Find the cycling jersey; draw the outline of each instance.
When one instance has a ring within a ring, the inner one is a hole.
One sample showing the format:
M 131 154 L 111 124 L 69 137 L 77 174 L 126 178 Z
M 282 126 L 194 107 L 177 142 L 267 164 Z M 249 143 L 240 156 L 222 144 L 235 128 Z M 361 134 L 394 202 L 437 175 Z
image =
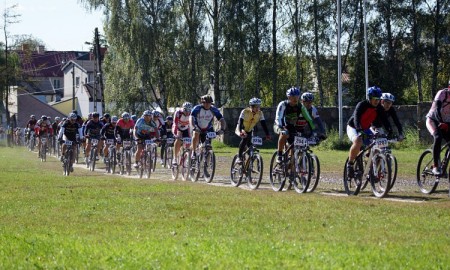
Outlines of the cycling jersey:
M 39 135 L 52 135 L 53 133 L 53 129 L 51 124 L 49 120 L 45 120 L 39 119 L 36 124 L 34 130 L 35 128 L 35 133 Z
M 450 90 L 446 88 L 445 89 L 439 90 L 436 95 L 433 102 L 431 107 L 430 110 L 426 116 L 427 117 L 439 122 L 450 123 Z
M 306 108 L 300 103 L 292 107 L 287 100 L 284 101 L 280 102 L 277 108 L 275 122 L 274 124 L 279 128 L 286 127 L 290 127 L 290 128 L 294 127 L 298 130 L 302 130 L 306 125 L 310 126 L 311 130 L 315 130 L 315 126 L 311 117 Z
M 355 109 L 353 114 L 348 121 L 348 125 L 353 128 L 357 130 L 366 130 L 370 128 L 373 122 L 378 121 L 382 122 L 389 132 L 392 129 L 389 122 L 381 116 L 383 113 L 384 108 L 380 106 L 374 108 L 368 100 L 365 100 L 358 103 Z M 379 117 L 378 119 L 377 121 L 377 117 Z
M 202 105 L 198 105 L 193 108 L 193 109 L 191 113 L 191 117 L 193 126 L 198 128 L 203 131 L 210 130 L 213 128 L 213 122 L 215 116 L 217 120 L 221 120 L 223 117 L 219 110 L 215 107 L 211 106 L 209 110 L 206 110 Z
M 381 119 L 385 118 L 388 122 L 391 117 L 392 119 L 392 120 L 396 126 L 399 134 L 403 134 L 403 130 L 401 122 L 399 120 L 395 109 L 391 106 L 387 112 L 383 107 L 380 117 L 376 119 L 373 125 L 378 128 L 383 127 L 383 122 L 382 124 L 380 120 Z M 387 129 L 389 128 L 384 127 L 386 130 L 386 131 L 390 132 L 392 131 Z M 377 105 L 382 107 L 382 105 L 381 104 Z
M 133 120 L 131 119 L 130 119 L 127 121 L 126 121 L 122 118 L 118 120 L 118 121 L 116 124 L 115 131 L 115 135 L 116 137 L 120 137 L 123 140 L 131 138 L 130 132 L 133 128 L 135 124 Z
M 313 104 L 308 110 L 308 111 L 314 122 L 317 126 L 318 132 L 325 134 L 325 130 L 324 126 L 317 109 Z
M 113 124 L 109 123 L 108 123 L 104 125 L 101 130 L 100 133 L 102 137 L 102 138 L 109 139 L 115 139 L 114 130 L 115 132 L 115 126 Z
M 76 122 L 72 122 L 68 120 L 64 121 L 61 126 L 58 134 L 58 139 L 63 139 L 63 136 L 65 136 L 67 140 L 74 141 L 76 141 L 76 137 L 77 133 L 81 138 L 82 136 L 82 130 L 80 125 Z
M 243 109 L 240 114 L 239 119 L 242 119 L 242 127 L 240 127 L 240 130 L 244 130 L 248 133 L 252 131 L 256 124 L 260 121 L 265 121 L 264 115 L 262 111 L 260 109 L 258 112 L 254 113 L 250 107 Z
M 183 131 L 184 130 L 189 130 L 190 123 L 189 122 L 190 115 L 186 115 L 183 113 L 183 109 L 178 109 L 174 114 L 174 122 L 172 126 L 172 130 L 174 134 L 177 134 L 177 130 Z
M 35 125 L 36 125 L 37 121 L 36 119 L 30 119 L 27 124 L 26 128 L 33 129 L 34 129 Z
M 91 138 L 100 139 L 100 132 L 103 126 L 102 122 L 98 121 L 96 122 L 93 120 L 89 120 L 86 124 L 84 130 L 84 132 L 85 136 L 89 136 Z
M 139 118 L 136 123 L 135 127 L 135 131 L 136 139 L 145 139 L 155 137 L 157 133 L 157 124 L 152 120 L 148 122 L 145 121 L 144 118 Z
M 157 127 L 157 128 L 160 132 L 160 136 L 166 135 L 166 131 L 165 122 L 161 117 L 156 120 L 152 120 L 156 123 Z

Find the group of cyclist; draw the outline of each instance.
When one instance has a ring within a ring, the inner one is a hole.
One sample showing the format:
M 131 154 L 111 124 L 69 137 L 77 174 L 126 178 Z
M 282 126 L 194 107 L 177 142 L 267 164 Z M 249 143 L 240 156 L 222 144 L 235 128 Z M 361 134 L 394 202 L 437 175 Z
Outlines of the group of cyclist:
M 85 149 L 85 157 L 89 156 L 92 140 L 96 139 L 104 157 L 108 157 L 108 147 L 102 142 L 112 138 L 119 152 L 123 140 L 135 140 L 137 145 L 134 167 L 138 167 L 144 141 L 148 139 L 155 139 L 161 141 L 161 163 L 164 156 L 165 138 L 175 138 L 174 144 L 175 156 L 172 163 L 177 163 L 183 138 L 192 138 L 191 148 L 195 150 L 200 141 L 204 141 L 207 132 L 214 131 L 213 123 L 214 117 L 219 122 L 218 135 L 223 134 L 226 128 L 225 120 L 219 110 L 213 104 L 213 98 L 209 95 L 203 95 L 201 99 L 201 103 L 195 106 L 188 102 L 184 102 L 181 107 L 165 119 L 159 111 L 145 110 L 141 117 L 132 116 L 127 112 L 122 113 L 121 117 L 105 114 L 101 117 L 95 112 L 90 114 L 85 122 L 75 110 L 65 118 L 55 117 L 53 123 L 50 117 L 43 115 L 39 120 L 32 114 L 26 126 L 26 141 L 34 131 L 40 147 L 40 137 L 47 136 L 55 136 L 60 143 L 66 140 L 82 142 Z M 353 166 L 356 157 L 364 143 L 364 137 L 379 132 L 392 134 L 393 130 L 391 122 L 396 126 L 398 134 L 398 140 L 404 140 L 403 127 L 392 104 L 396 101 L 391 93 L 383 93 L 379 87 L 373 86 L 367 89 L 367 98 L 357 104 L 353 113 L 347 123 L 347 135 L 352 143 L 348 157 L 347 174 L 352 178 L 354 173 Z M 301 93 L 297 87 L 291 87 L 286 92 L 286 99 L 278 103 L 273 129 L 278 136 L 277 153 L 277 163 L 282 162 L 283 157 L 282 153 L 286 143 L 292 144 L 295 136 L 299 133 L 306 137 L 315 136 L 319 139 L 327 139 L 325 128 L 316 108 L 312 104 L 315 96 L 309 92 Z M 433 156 L 434 160 L 433 173 L 437 175 L 441 175 L 439 151 L 441 147 L 442 139 L 450 140 L 450 92 L 449 88 L 444 88 L 437 93 L 426 119 L 427 128 L 434 139 L 433 148 Z M 251 143 L 252 134 L 256 124 L 261 123 L 267 141 L 272 139 L 263 113 L 261 109 L 262 100 L 255 97 L 250 99 L 246 108 L 241 111 L 236 125 L 235 134 L 241 138 L 239 145 L 237 162 L 241 162 L 243 152 Z M 192 151 L 192 155 L 196 156 L 196 151 Z M 65 144 L 61 150 L 65 152 Z

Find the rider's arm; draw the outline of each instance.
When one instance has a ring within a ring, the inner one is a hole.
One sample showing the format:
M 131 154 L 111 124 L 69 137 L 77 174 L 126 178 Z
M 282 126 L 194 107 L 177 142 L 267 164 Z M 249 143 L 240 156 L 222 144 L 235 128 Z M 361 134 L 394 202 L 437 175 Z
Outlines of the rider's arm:
M 226 128 L 226 124 L 225 119 L 224 119 L 222 114 L 220 113 L 219 109 L 215 107 L 211 107 L 211 110 L 216 118 L 220 123 L 221 127 L 220 128 L 221 130 L 225 130 Z
M 201 108 L 200 106 L 195 106 L 193 109 L 189 118 L 190 124 L 193 128 L 194 130 L 196 129 L 200 129 L 199 125 L 198 127 L 197 115 Z
M 364 113 L 365 109 L 365 103 L 364 101 L 358 103 L 355 109 L 354 114 L 353 120 L 354 128 L 358 131 L 362 130 L 361 123 L 362 114 Z
M 400 122 L 395 109 L 392 106 L 388 111 L 392 118 L 394 123 L 396 126 L 399 133 L 399 135 L 403 135 L 403 128 L 401 122 Z
M 304 118 L 306 119 L 310 126 L 311 130 L 315 130 L 316 129 L 313 121 L 311 116 L 308 111 L 306 107 L 302 105 L 301 107 L 301 111 Z
M 284 113 L 286 108 L 285 101 L 283 101 L 279 103 L 277 107 L 275 121 L 275 125 L 279 128 L 283 128 L 286 124 L 284 120 Z
M 64 126 L 61 126 L 58 134 L 58 140 L 62 139 L 64 134 L 65 129 Z

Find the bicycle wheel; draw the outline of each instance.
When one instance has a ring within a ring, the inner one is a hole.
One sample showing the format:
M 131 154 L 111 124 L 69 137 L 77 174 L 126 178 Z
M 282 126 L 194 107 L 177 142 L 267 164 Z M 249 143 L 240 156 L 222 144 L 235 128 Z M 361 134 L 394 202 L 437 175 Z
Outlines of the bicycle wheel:
M 164 160 L 164 167 L 170 169 L 172 167 L 173 157 L 173 147 L 170 146 L 165 149 Z
M 396 157 L 392 154 L 386 154 L 387 161 L 391 169 L 391 178 L 389 190 L 391 190 L 393 187 L 395 183 L 397 176 L 397 172 L 398 166 Z
M 130 151 L 126 151 L 125 162 L 125 167 L 127 174 L 127 175 L 131 175 L 131 153 Z
M 311 165 L 311 158 L 309 154 L 310 153 L 304 152 L 303 153 L 299 153 L 297 154 L 298 156 L 296 160 L 297 164 L 295 165 L 296 167 L 296 171 L 295 176 L 293 180 L 293 184 L 294 188 L 297 193 L 303 193 L 307 191 L 311 178 L 312 174 Z
M 207 183 L 211 183 L 214 177 L 215 172 L 216 160 L 214 152 L 212 150 L 208 150 L 205 154 L 204 159 L 204 168 L 203 166 L 204 172 L 204 178 Z
M 259 154 L 255 154 L 251 157 L 249 166 L 247 170 L 247 183 L 250 189 L 254 190 L 258 188 L 261 183 L 263 174 L 263 160 Z
M 152 172 L 155 172 L 157 159 L 157 147 L 155 147 L 157 146 L 153 147 L 153 149 L 151 153 L 151 166 L 152 164 L 151 168 Z
M 242 175 L 243 168 L 242 163 L 244 162 L 237 163 L 236 160 L 238 159 L 238 155 L 236 154 L 233 158 L 231 165 L 230 172 L 231 185 L 235 187 L 238 187 L 241 183 L 242 178 L 243 174 Z
M 172 165 L 171 163 L 170 167 L 172 178 L 172 180 L 176 181 L 178 179 L 179 171 L 180 171 L 179 169 L 182 165 L 180 164 L 184 163 L 184 152 L 180 158 L 180 162 L 176 162 L 178 163 L 176 165 Z M 184 178 L 184 176 L 182 177 Z M 184 180 L 186 179 L 182 179 Z
M 372 166 L 370 169 L 370 180 L 372 188 L 372 192 L 376 197 L 381 198 L 385 197 L 389 192 L 391 176 L 391 168 L 389 164 L 385 155 L 380 152 L 373 157 L 372 162 Z
M 183 151 L 178 168 L 178 170 L 181 170 L 182 180 L 185 181 L 189 179 L 190 177 L 191 159 L 190 154 L 191 156 L 191 152 L 189 151 Z
M 285 184 L 286 180 L 286 174 L 284 162 L 280 163 L 276 163 L 277 155 L 277 151 L 275 151 L 271 159 L 270 167 L 269 172 L 269 180 L 273 190 L 276 191 L 281 191 L 283 188 Z
M 311 178 L 307 192 L 313 192 L 316 188 L 319 182 L 320 178 L 320 162 L 318 157 L 314 154 L 310 154 L 311 160 Z
M 361 158 L 360 157 L 355 160 L 354 165 L 354 177 L 348 179 L 347 170 L 348 157 L 347 159 L 344 166 L 344 174 L 343 176 L 344 188 L 348 196 L 349 195 L 357 195 L 360 191 L 362 183 L 362 180 L 364 169 L 363 163 Z
M 145 177 L 148 179 L 149 179 L 152 172 L 152 161 L 149 157 L 148 159 L 148 155 L 146 155 L 146 158 L 144 160 L 145 165 L 144 168 Z
M 140 162 L 139 166 L 137 170 L 139 175 L 139 178 L 142 178 L 144 174 L 144 171 L 146 171 L 147 162 L 146 161 L 146 153 L 142 153 L 141 155 Z
M 109 160 L 111 168 L 111 173 L 114 174 L 115 174 L 116 168 L 117 163 L 116 150 L 117 149 L 114 148 L 110 149 L 109 156 Z
M 41 144 L 41 148 L 40 152 L 41 156 L 41 162 L 45 162 L 46 161 L 46 157 L 47 151 L 46 146 L 43 144 Z
M 433 155 L 431 149 L 426 149 L 421 155 L 419 159 L 416 174 L 417 179 L 417 183 L 422 193 L 429 194 L 433 193 L 436 189 L 438 185 L 439 181 L 439 177 L 435 176 L 432 171 L 434 164 Z
M 119 174 L 122 175 L 125 173 L 125 165 L 124 167 L 125 162 L 123 150 L 121 151 L 119 151 L 118 156 L 118 160 Z
M 89 165 L 90 171 L 94 171 L 95 170 L 96 160 L 96 148 L 92 148 L 90 152 L 90 158 Z
M 194 159 L 190 158 L 189 173 L 190 178 L 192 182 L 197 182 L 200 176 L 200 165 L 202 161 L 202 154 L 197 154 Z

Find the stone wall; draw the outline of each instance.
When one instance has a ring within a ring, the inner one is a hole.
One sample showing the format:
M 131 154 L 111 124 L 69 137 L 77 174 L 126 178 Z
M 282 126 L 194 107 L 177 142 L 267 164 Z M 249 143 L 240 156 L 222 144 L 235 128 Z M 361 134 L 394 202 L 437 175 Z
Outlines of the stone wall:
M 404 128 L 418 128 L 420 138 L 426 141 L 430 142 L 431 138 L 425 126 L 425 117 L 432 103 L 428 102 L 426 103 L 421 103 L 416 106 L 414 105 L 394 106 L 397 112 L 398 116 L 402 123 Z M 225 143 L 231 145 L 237 145 L 241 139 L 236 135 L 234 133 L 240 113 L 243 108 L 224 108 L 220 110 L 223 114 L 227 124 L 227 131 L 221 140 Z M 327 130 L 332 129 L 338 130 L 339 124 L 339 115 L 337 107 L 327 107 L 323 108 L 318 108 L 319 113 L 323 122 Z M 262 108 L 270 132 L 273 138 L 275 135 L 273 131 L 273 126 L 276 112 L 276 108 Z M 354 110 L 354 107 L 349 107 L 345 106 L 342 111 L 343 115 L 343 129 L 345 135 L 346 124 Z M 259 123 L 257 126 L 257 134 L 260 136 L 265 136 L 262 128 Z

